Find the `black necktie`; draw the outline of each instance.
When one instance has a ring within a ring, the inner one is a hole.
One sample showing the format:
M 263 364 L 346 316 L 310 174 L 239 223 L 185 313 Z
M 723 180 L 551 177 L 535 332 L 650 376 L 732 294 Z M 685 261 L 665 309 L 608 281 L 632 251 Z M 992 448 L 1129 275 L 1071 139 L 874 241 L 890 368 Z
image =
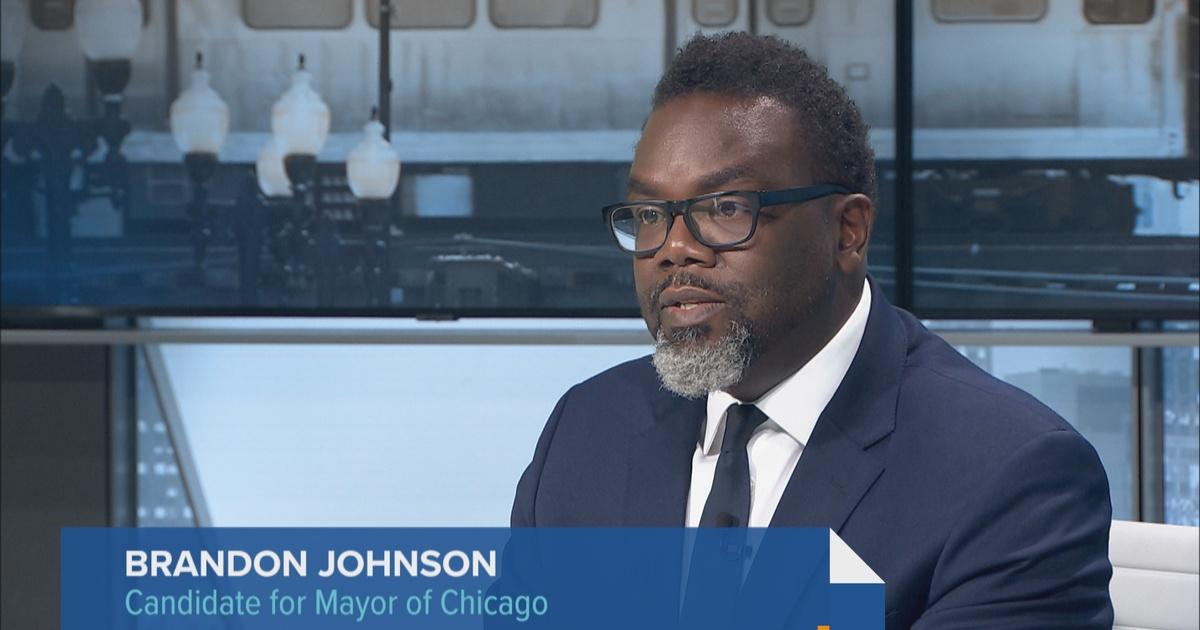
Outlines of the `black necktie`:
M 711 491 L 708 495 L 700 521 L 700 528 L 723 528 L 698 530 L 693 545 L 686 591 L 681 612 L 682 627 L 700 624 L 709 627 L 737 627 L 735 611 L 748 552 L 746 538 L 751 502 L 750 474 L 747 447 L 754 430 L 768 418 L 755 405 L 735 404 L 727 409 L 722 444 Z
M 748 525 L 751 501 L 749 459 L 747 449 L 748 442 L 757 427 L 768 418 L 753 404 L 734 404 L 727 409 L 721 450 L 717 463 L 712 487 L 705 503 L 700 522 L 700 527 L 744 527 Z

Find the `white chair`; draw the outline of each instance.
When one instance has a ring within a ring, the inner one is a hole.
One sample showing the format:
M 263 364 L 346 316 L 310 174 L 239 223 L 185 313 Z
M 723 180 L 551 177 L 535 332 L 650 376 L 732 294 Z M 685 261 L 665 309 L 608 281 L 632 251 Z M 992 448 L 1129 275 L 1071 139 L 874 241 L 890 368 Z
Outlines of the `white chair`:
M 1113 520 L 1110 532 L 1110 559 L 1114 568 L 1110 588 L 1115 614 L 1115 630 L 1195 630 L 1200 628 L 1200 528 Z

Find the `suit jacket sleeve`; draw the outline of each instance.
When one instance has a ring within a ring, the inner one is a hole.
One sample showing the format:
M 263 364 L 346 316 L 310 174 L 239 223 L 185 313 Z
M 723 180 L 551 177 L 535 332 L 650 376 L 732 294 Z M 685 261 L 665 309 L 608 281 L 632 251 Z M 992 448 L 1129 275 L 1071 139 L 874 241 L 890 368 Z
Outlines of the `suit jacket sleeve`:
M 510 519 L 511 527 L 536 527 L 535 508 L 537 493 L 550 445 L 571 391 L 567 391 L 558 402 L 543 430 L 537 443 L 532 461 L 527 467 L 519 480 Z
M 989 480 L 984 482 L 966 506 L 948 538 L 933 575 L 927 609 L 912 628 L 921 630 L 1000 627 L 1097 628 L 1112 629 L 1113 617 L 1108 588 L 1112 572 L 1108 556 L 1108 537 L 1111 524 L 1111 507 L 1106 474 L 1095 451 L 1082 437 L 1070 431 L 1060 430 L 1040 434 L 1016 449 Z

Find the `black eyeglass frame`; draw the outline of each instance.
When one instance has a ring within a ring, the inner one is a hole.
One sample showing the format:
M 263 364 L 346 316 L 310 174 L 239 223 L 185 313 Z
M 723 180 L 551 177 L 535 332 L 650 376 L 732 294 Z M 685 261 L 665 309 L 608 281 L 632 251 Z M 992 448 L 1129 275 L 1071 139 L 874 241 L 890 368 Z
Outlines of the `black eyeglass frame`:
M 609 233 L 617 243 L 620 249 L 640 257 L 653 255 L 665 244 L 676 216 L 682 216 L 690 234 L 701 244 L 715 251 L 734 248 L 751 240 L 756 232 L 760 208 L 786 204 L 797 204 L 836 194 L 851 194 L 852 190 L 839 184 L 823 183 L 809 186 L 761 191 L 726 191 L 711 193 L 683 200 L 648 200 L 628 201 L 606 206 L 601 209 L 602 217 L 609 229 Z M 755 199 L 757 203 L 752 210 L 751 225 L 746 237 L 731 243 L 713 244 L 701 236 L 688 210 L 696 203 L 709 199 L 729 195 L 739 195 Z M 659 207 L 668 214 L 669 223 L 660 244 L 648 250 L 630 250 L 623 246 L 613 224 L 613 214 L 619 209 L 631 206 L 648 206 Z

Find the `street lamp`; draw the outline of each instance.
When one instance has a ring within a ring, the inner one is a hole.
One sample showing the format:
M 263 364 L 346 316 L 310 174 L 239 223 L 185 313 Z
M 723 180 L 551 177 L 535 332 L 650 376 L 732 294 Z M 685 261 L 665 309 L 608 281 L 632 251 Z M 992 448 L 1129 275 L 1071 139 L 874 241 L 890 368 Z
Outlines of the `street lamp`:
M 74 21 L 82 50 L 89 62 L 104 104 L 104 114 L 98 125 L 97 134 L 104 140 L 106 147 L 104 162 L 105 171 L 113 192 L 111 199 L 115 208 L 124 208 L 127 188 L 126 173 L 122 168 L 125 159 L 120 154 L 121 145 L 132 129 L 130 123 L 121 118 L 122 95 L 131 77 L 131 59 L 136 52 L 142 35 L 144 14 L 140 0 L 77 0 L 74 9 Z
M 236 203 L 214 202 L 208 194 L 231 123 L 230 109 L 213 87 L 202 56 L 198 55 L 190 86 L 170 105 L 170 129 L 192 183 L 192 197 L 188 205 L 196 264 L 201 265 L 212 242 L 224 238 L 226 223 L 237 222 L 244 278 L 256 278 L 260 236 L 271 239 L 266 244 L 282 265 L 290 287 L 309 287 L 315 278 L 319 304 L 332 304 L 340 242 L 334 214 L 316 195 L 319 182 L 317 158 L 329 137 L 331 110 L 314 88 L 314 81 L 302 54 L 290 84 L 271 109 L 271 138 L 257 156 L 254 177 L 246 176 Z M 71 223 L 81 200 L 107 196 L 115 210 L 126 211 L 129 174 L 120 148 L 132 127 L 121 116 L 123 97 L 132 77 L 133 59 L 143 35 L 146 14 L 144 0 L 73 0 L 70 4 L 75 32 L 103 106 L 101 115 L 80 120 L 69 115 L 65 93 L 53 84 L 46 88 L 38 115 L 29 122 L 4 123 L 0 144 L 7 152 L 3 163 L 6 182 L 15 166 L 30 174 L 10 180 L 29 183 L 4 187 L 5 206 L 20 192 L 23 206 L 32 217 L 34 183 L 43 196 L 47 250 L 47 288 L 54 302 L 68 303 L 74 293 Z M 356 199 L 362 234 L 366 234 L 363 273 L 373 304 L 388 304 L 388 253 L 394 195 L 401 171 L 399 156 L 388 141 L 389 73 L 390 0 L 380 0 L 380 104 L 345 163 L 346 178 Z M 3 66 L 3 97 L 13 86 L 30 21 L 30 0 L 0 0 L 0 50 Z M 12 224 L 13 212 L 5 212 L 6 226 Z
M 300 55 L 290 86 L 273 105 L 271 122 L 272 140 L 259 158 L 269 170 L 275 167 L 274 156 L 269 153 L 277 149 L 283 156 L 283 166 L 293 196 L 292 215 L 281 234 L 286 245 L 288 263 L 284 268 L 294 280 L 307 281 L 308 267 L 300 262 L 303 252 L 315 250 L 317 295 L 319 306 L 333 305 L 337 240 L 332 218 L 317 209 L 314 194 L 318 155 L 328 136 L 330 125 L 330 110 L 321 97 L 312 87 L 312 75 L 306 69 L 304 55 Z M 315 221 L 316 237 L 312 229 Z
M 293 75 L 291 85 L 273 106 L 271 124 L 273 136 L 279 141 L 284 155 L 285 169 L 294 188 L 292 193 L 303 196 L 308 193 L 315 175 L 316 157 L 327 139 L 330 127 L 330 110 L 321 97 L 311 86 L 313 76 L 306 70 L 304 55 L 300 55 L 297 70 Z
M 209 213 L 206 183 L 215 171 L 219 153 L 228 134 L 230 117 L 228 106 L 210 86 L 210 76 L 203 66 L 203 55 L 197 52 L 191 86 L 172 103 L 170 110 L 170 127 L 177 146 L 184 155 L 184 162 L 193 185 L 193 199 L 189 206 L 193 229 L 192 237 L 196 262 L 198 266 L 203 262 L 208 244 L 212 235 L 212 219 Z
M 210 85 L 211 75 L 204 69 L 202 53 L 197 53 L 195 69 L 192 76 L 192 83 L 172 104 L 170 110 L 170 125 L 173 137 L 179 150 L 185 155 L 185 164 L 193 181 L 199 184 L 204 183 L 211 175 L 228 134 L 230 115 L 228 105 Z
M 10 147 L 6 147 L 4 171 L 9 173 L 12 166 L 7 158 L 10 153 L 31 173 L 38 172 L 44 200 L 46 244 L 46 291 L 54 303 L 68 303 L 75 294 L 72 265 L 71 220 L 81 199 L 106 196 L 117 211 L 125 208 L 128 175 L 119 148 L 132 127 L 120 117 L 121 97 L 131 77 L 131 60 L 140 42 L 143 25 L 143 9 L 140 0 L 76 0 L 73 9 L 73 17 L 81 48 L 89 62 L 104 103 L 104 113 L 101 119 L 75 119 L 68 113 L 64 92 L 52 82 L 44 91 L 38 113 L 32 122 L 3 123 L 3 140 L 14 137 Z M 3 89 L 6 94 L 15 78 L 16 66 L 27 28 L 27 13 L 25 4 L 16 0 L 0 0 L 2 25 L 0 51 L 3 63 Z M 98 190 L 92 188 L 93 174 L 87 160 L 96 150 L 102 138 L 106 149 L 99 179 L 105 185 Z M 83 174 L 82 187 L 73 183 L 79 173 Z
M 398 184 L 401 166 L 398 153 L 384 137 L 385 129 L 378 119 L 378 110 L 373 108 L 370 121 L 365 125 L 363 138 L 350 152 L 347 161 L 347 176 L 352 193 L 358 198 L 364 232 L 364 276 L 369 302 L 372 306 L 381 306 L 390 303 L 388 275 L 390 268 L 390 200 Z
M 347 161 L 347 175 L 352 193 L 358 198 L 364 200 L 385 200 L 391 197 L 398 183 L 401 168 L 399 154 L 384 137 L 385 128 L 378 120 L 378 109 L 373 109 L 368 123 L 364 126 L 362 139 L 349 153 Z
M 142 3 L 138 0 L 79 0 L 75 3 L 74 14 L 75 25 L 85 57 L 93 63 L 98 87 L 107 102 L 118 102 L 131 76 L 131 59 L 138 47 L 141 38 L 144 18 Z

